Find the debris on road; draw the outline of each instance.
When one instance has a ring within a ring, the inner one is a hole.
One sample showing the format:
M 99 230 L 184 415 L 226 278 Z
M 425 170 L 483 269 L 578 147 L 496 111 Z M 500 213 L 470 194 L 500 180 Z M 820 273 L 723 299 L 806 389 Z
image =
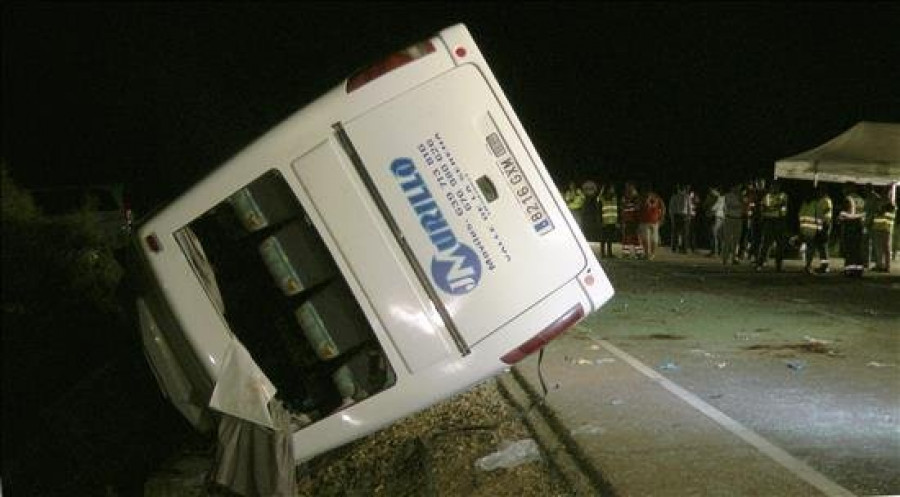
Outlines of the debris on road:
M 629 337 L 630 339 L 641 340 L 682 340 L 688 337 L 681 335 L 677 335 L 666 333 L 653 333 L 655 334 L 643 335 L 636 335 Z
M 528 438 L 512 442 L 506 441 L 501 444 L 501 449 L 477 460 L 475 466 L 482 471 L 491 471 L 501 468 L 512 468 L 527 463 L 541 460 L 541 455 L 537 444 L 534 439 Z
M 827 345 L 833 342 L 829 340 L 823 340 L 814 338 L 810 336 L 807 335 L 803 337 L 807 342 L 808 343 L 818 345 Z
M 806 365 L 807 364 L 803 361 L 787 361 L 786 365 L 790 369 L 796 371 L 801 371 L 805 369 Z
M 817 339 L 807 336 L 803 342 L 799 343 L 775 344 L 756 344 L 745 347 L 746 350 L 779 351 L 789 351 L 793 350 L 802 352 L 824 354 L 836 357 L 841 355 L 837 350 L 831 346 L 831 341 Z
M 659 367 L 660 370 L 669 371 L 676 371 L 680 368 L 672 361 L 666 359 Z
M 580 435 L 600 435 L 606 432 L 605 428 L 595 425 L 590 424 L 586 424 L 574 429 L 570 431 L 571 435 L 575 436 Z
M 898 365 L 894 364 L 888 364 L 882 363 L 875 361 L 873 361 L 868 363 L 867 364 L 868 367 L 880 368 L 891 367 L 895 367 Z

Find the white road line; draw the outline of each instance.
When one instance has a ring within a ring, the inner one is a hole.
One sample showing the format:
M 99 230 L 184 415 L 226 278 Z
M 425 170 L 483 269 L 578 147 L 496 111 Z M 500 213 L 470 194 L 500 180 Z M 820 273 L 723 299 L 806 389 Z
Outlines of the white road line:
M 702 400 L 698 397 L 668 379 L 630 355 L 605 340 L 596 340 L 600 345 L 687 403 L 782 466 L 795 475 L 818 489 L 828 496 L 854 496 L 854 494 L 767 440 Z

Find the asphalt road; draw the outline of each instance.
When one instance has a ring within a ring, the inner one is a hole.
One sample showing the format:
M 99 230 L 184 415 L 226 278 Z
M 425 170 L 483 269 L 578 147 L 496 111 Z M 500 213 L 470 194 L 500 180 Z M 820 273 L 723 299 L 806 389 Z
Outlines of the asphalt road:
M 622 359 L 600 345 L 610 344 L 741 425 L 840 487 L 858 495 L 900 495 L 900 350 L 900 270 L 887 274 L 868 273 L 863 279 L 848 279 L 836 273 L 814 276 L 802 273 L 799 261 L 787 261 L 785 272 L 755 271 L 745 265 L 723 267 L 720 261 L 697 254 L 673 254 L 662 248 L 654 261 L 615 259 L 602 261 L 618 293 L 606 306 L 545 349 L 544 374 L 563 417 L 573 431 L 594 433 L 596 451 L 619 447 L 625 459 L 629 429 L 641 437 L 640 411 L 616 418 L 613 406 L 625 403 L 629 392 L 613 393 L 614 368 L 626 368 Z M 665 453 L 673 471 L 684 471 L 696 466 L 677 461 L 690 455 L 675 437 L 703 413 L 673 397 L 661 405 L 672 406 L 671 422 L 660 436 L 643 441 L 641 456 L 622 466 L 637 469 L 621 481 L 666 480 L 659 472 L 638 469 L 656 453 Z M 659 495 L 683 495 L 676 486 L 659 490 Z M 749 466 L 746 471 L 776 471 Z M 638 495 L 620 487 L 616 493 Z M 686 440 L 708 440 L 707 434 Z M 612 462 L 616 456 L 611 452 L 603 457 Z M 620 395 L 621 399 L 597 396 Z M 615 483 L 617 474 L 606 478 Z

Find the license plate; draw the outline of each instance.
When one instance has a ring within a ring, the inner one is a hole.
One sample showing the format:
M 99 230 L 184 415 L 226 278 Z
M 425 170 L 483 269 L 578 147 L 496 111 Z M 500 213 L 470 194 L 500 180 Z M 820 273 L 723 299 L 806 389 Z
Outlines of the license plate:
M 520 166 L 510 152 L 499 133 L 493 132 L 487 136 L 487 145 L 495 157 L 499 168 L 510 187 L 522 211 L 531 224 L 536 234 L 543 235 L 552 231 L 554 226 L 527 177 L 523 173 Z

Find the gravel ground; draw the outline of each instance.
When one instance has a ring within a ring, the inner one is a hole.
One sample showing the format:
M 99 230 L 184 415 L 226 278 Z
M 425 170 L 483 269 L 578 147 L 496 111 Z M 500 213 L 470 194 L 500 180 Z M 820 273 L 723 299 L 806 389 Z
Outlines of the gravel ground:
M 484 471 L 476 467 L 477 460 L 499 450 L 504 442 L 513 442 L 532 437 L 517 411 L 501 394 L 495 380 L 489 380 L 466 392 L 397 423 L 371 436 L 310 461 L 303 469 L 298 484 L 298 496 L 358 495 L 375 496 L 564 496 L 573 494 L 559 474 L 554 472 L 544 457 L 539 461 L 527 462 L 513 467 Z

